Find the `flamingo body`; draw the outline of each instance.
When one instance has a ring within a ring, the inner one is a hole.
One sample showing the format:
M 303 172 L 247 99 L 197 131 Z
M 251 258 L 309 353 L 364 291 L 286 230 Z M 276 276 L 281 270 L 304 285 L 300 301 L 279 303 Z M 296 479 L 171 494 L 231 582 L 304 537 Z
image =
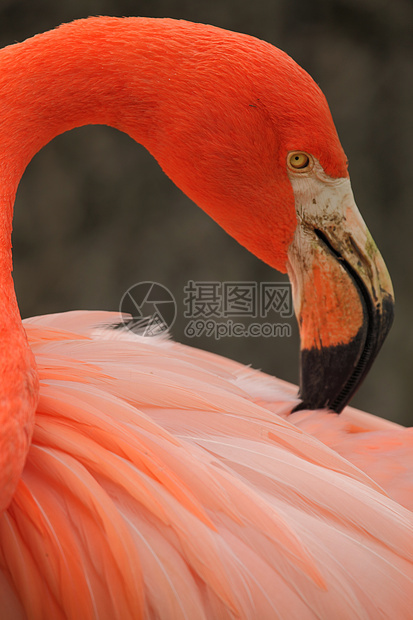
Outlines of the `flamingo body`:
M 376 483 L 345 458 L 293 424 L 286 415 L 297 400 L 292 386 L 226 359 L 179 345 L 164 338 L 147 338 L 105 330 L 106 325 L 120 318 L 112 313 L 76 312 L 34 318 L 23 322 L 38 365 L 41 389 L 33 438 L 25 468 L 12 502 L 0 521 L 3 609 L 9 609 L 8 618 L 137 618 L 328 618 L 338 612 L 341 618 L 411 617 L 412 555 L 412 513 L 387 497 Z M 401 439 L 406 430 L 396 427 L 390 431 Z M 348 411 L 359 419 L 359 427 L 364 423 L 364 414 Z
M 340 417 L 319 407 L 341 411 L 369 368 L 391 324 L 393 295 L 387 270 L 356 207 L 342 150 L 324 97 L 310 77 L 282 52 L 253 38 L 210 27 L 169 20 L 98 18 L 75 22 L 0 52 L 0 619 L 149 619 L 178 620 L 306 618 L 412 618 L 413 598 L 412 431 L 348 409 Z M 123 130 L 146 146 L 177 184 L 241 243 L 273 266 L 290 273 L 302 342 L 302 400 L 290 385 L 211 354 L 181 346 L 163 337 L 150 339 L 107 326 L 120 321 L 119 314 L 78 312 L 40 317 L 21 322 L 12 279 L 11 232 L 14 197 L 20 177 L 32 156 L 56 134 L 86 123 L 105 123 Z

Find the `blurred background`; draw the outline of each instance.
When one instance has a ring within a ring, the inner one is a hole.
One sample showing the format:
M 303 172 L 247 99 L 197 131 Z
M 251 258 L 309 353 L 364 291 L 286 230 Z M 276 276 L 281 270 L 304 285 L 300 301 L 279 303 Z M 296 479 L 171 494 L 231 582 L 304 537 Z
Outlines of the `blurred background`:
M 260 37 L 283 49 L 311 74 L 327 96 L 344 149 L 347 153 L 356 201 L 386 261 L 394 283 L 397 304 L 395 324 L 373 368 L 352 404 L 368 411 L 405 424 L 413 424 L 413 329 L 411 322 L 413 271 L 413 3 L 409 0 L 222 0 L 73 0 L 64 3 L 51 0 L 0 0 L 0 46 L 14 43 L 66 21 L 91 15 L 173 17 L 211 24 Z M 135 283 L 150 280 L 166 285 L 178 300 L 178 318 L 172 330 L 174 339 L 223 354 L 292 382 L 298 382 L 298 332 L 294 319 L 290 319 L 292 335 L 287 338 L 210 338 L 188 339 L 184 337 L 183 288 L 188 281 L 283 281 L 283 277 L 266 267 L 230 238 L 167 179 L 145 149 L 114 129 L 99 126 L 76 129 L 55 139 L 35 157 L 24 174 L 18 192 L 14 224 L 14 271 L 18 298 L 23 317 L 72 309 L 98 309 L 117 310 L 124 292 Z

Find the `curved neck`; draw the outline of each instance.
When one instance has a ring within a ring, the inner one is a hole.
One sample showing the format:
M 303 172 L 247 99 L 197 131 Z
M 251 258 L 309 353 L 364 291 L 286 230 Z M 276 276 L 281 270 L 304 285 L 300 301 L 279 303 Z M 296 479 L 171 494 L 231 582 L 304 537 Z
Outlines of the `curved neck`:
M 172 93 L 171 80 L 183 41 L 168 39 L 164 31 L 173 28 L 173 20 L 94 18 L 71 23 L 23 42 L 0 50 L 0 402 L 0 512 L 9 505 L 22 471 L 30 444 L 38 395 L 38 381 L 36 367 L 21 321 L 12 278 L 12 250 L 11 241 L 13 209 L 17 187 L 25 168 L 36 153 L 55 136 L 73 128 L 89 124 L 105 124 L 120 129 L 162 157 L 161 134 L 167 124 L 155 120 Z M 165 53 L 167 46 L 173 47 L 172 54 Z
M 158 62 L 160 55 L 156 50 L 157 40 L 145 33 L 145 23 L 141 24 L 141 35 L 136 37 L 136 21 L 125 30 L 128 20 L 96 19 L 67 25 L 19 44 L 0 50 L 0 399 L 3 404 L 0 410 L 0 512 L 9 504 L 22 471 L 30 443 L 38 394 L 38 382 L 35 363 L 22 326 L 12 278 L 12 255 L 11 240 L 13 208 L 17 186 L 28 163 L 41 148 L 57 135 L 75 127 L 88 124 L 107 124 L 132 134 L 134 138 L 144 144 L 150 142 L 149 129 L 152 125 L 149 117 L 158 106 L 157 93 L 161 80 L 161 65 L 165 75 L 170 69 L 167 61 Z M 150 63 L 147 54 L 151 40 Z

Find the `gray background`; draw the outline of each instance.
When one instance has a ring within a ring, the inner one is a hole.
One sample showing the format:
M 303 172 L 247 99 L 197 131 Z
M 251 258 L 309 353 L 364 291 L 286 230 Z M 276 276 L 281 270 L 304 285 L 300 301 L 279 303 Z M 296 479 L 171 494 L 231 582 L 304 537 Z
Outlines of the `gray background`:
M 204 22 L 263 38 L 286 51 L 313 76 L 326 94 L 345 150 L 350 162 L 350 172 L 357 203 L 388 265 L 395 288 L 397 303 L 396 322 L 374 367 L 352 404 L 407 425 L 413 421 L 412 393 L 413 331 L 410 322 L 412 300 L 413 166 L 413 3 L 409 0 L 256 0 L 252 2 L 229 0 L 188 1 L 88 0 L 61 2 L 54 0 L 0 0 L 0 45 L 7 45 L 76 18 L 102 14 L 117 15 L 166 16 Z M 55 139 L 37 155 L 26 170 L 18 191 L 13 242 L 16 290 L 23 316 L 73 309 L 118 309 L 122 294 L 137 281 L 152 280 L 163 283 L 173 292 L 180 306 L 173 334 L 176 340 L 184 341 L 183 288 L 187 280 L 244 281 L 283 279 L 246 252 L 174 187 L 143 148 L 110 127 L 79 128 Z M 285 339 L 228 338 L 217 341 L 209 337 L 186 342 L 232 357 L 295 383 L 298 377 L 298 333 L 292 318 L 293 337 Z

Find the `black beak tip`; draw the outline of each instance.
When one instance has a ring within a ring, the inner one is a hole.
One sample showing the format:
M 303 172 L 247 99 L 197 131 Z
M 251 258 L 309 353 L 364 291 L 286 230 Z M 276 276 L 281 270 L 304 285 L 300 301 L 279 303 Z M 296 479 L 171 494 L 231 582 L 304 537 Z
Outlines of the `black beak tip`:
M 340 413 L 349 402 L 365 378 L 391 327 L 394 316 L 394 298 L 390 295 L 385 295 L 380 308 L 375 312 L 366 313 L 364 322 L 357 334 L 348 344 L 301 350 L 301 371 L 299 396 L 302 402 L 295 406 L 292 412 L 307 409 L 327 409 L 332 412 Z
M 299 397 L 303 400 L 292 411 L 307 409 L 327 409 L 333 412 L 340 413 L 354 394 L 364 377 L 363 368 L 359 372 L 353 360 L 359 360 L 361 351 L 365 342 L 366 337 L 365 328 L 361 328 L 356 337 L 347 344 L 301 350 L 301 371 L 300 392 Z

